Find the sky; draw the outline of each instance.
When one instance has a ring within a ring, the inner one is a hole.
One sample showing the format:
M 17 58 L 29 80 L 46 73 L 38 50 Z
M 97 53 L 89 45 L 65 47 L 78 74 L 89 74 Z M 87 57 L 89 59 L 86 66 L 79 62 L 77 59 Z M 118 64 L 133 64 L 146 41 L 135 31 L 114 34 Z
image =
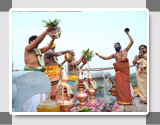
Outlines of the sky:
M 61 12 L 49 11 L 45 12 L 41 11 L 42 12 L 29 12 L 23 11 L 19 12 L 15 11 L 12 12 L 12 51 L 13 69 L 23 70 L 25 65 L 24 60 L 24 49 L 28 44 L 28 40 L 30 36 L 35 35 L 39 35 L 46 30 L 42 21 L 43 20 L 50 20 L 59 19 L 61 20 L 59 25 L 62 30 L 61 38 L 55 40 L 56 45 L 56 51 L 74 50 L 77 60 L 82 56 L 82 50 L 88 49 L 93 50 L 103 56 L 108 56 L 115 53 L 114 44 L 116 42 L 120 42 L 123 50 L 130 42 L 128 37 L 124 31 L 125 27 L 130 29 L 130 34 L 135 42 L 128 53 L 128 59 L 131 66 L 134 58 L 138 53 L 138 47 L 142 44 L 147 45 L 147 33 L 148 29 L 147 18 L 147 11 L 108 11 L 93 11 L 71 12 Z M 98 68 L 113 67 L 113 63 L 115 62 L 115 59 L 107 60 L 103 60 L 95 55 L 92 60 L 89 64 L 90 68 Z M 39 48 L 46 46 L 50 42 L 51 38 L 47 35 L 39 46 Z M 130 73 L 135 73 L 135 67 L 130 68 Z M 61 63 L 64 59 L 64 56 L 62 56 L 58 58 Z M 110 75 L 115 75 L 114 70 L 107 70 L 112 74 Z M 64 66 L 66 66 L 66 62 Z

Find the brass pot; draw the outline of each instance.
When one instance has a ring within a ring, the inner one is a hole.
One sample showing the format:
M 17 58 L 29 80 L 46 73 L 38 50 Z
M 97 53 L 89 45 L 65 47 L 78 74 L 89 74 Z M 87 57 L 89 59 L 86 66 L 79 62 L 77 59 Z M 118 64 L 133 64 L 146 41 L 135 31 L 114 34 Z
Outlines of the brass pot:
M 73 58 L 71 54 L 70 53 L 66 53 L 64 57 L 66 61 L 70 63 L 71 61 L 72 63 L 72 58 Z
M 60 111 L 63 112 L 70 112 L 70 109 L 74 107 L 75 103 L 75 101 L 69 97 L 68 96 L 66 92 L 64 94 L 64 99 L 62 95 L 60 97 L 57 101 L 59 103 L 60 107 Z
M 76 96 L 76 99 L 80 101 L 80 109 L 84 109 L 85 107 L 85 101 L 87 100 L 88 96 L 84 91 L 84 87 L 83 86 L 79 86 L 79 92 L 77 92 L 75 96 Z
M 98 102 L 97 101 L 95 97 L 93 96 L 96 94 L 96 90 L 93 88 L 91 84 L 89 86 L 88 93 L 90 97 L 90 98 L 89 102 L 94 103 Z

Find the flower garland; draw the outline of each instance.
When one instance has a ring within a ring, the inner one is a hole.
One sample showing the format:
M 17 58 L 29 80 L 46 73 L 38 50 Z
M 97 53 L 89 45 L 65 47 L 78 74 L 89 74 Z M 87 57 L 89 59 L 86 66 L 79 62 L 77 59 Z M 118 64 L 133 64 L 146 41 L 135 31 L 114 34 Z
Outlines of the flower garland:
M 90 80 L 90 82 L 93 88 L 96 89 L 97 89 L 97 86 L 95 81 L 94 80 Z
M 89 89 L 87 84 L 84 80 L 83 84 L 85 87 L 87 91 Z
M 60 67 L 63 65 L 63 61 L 62 63 L 59 63 L 57 57 L 55 56 L 53 56 L 53 59 L 56 64 Z
M 42 56 L 41 50 L 39 49 L 35 49 L 36 55 L 38 58 L 39 63 L 43 68 L 45 66 L 43 57 Z
M 90 89 L 89 88 L 86 82 L 82 80 L 77 80 L 76 83 L 77 87 L 79 83 L 80 84 L 83 84 L 86 90 Z
M 57 84 L 60 86 L 63 86 L 62 91 L 62 96 L 64 92 L 64 88 L 68 89 L 67 90 L 67 94 L 70 98 L 70 95 L 74 94 L 73 93 L 71 89 L 71 87 L 68 83 L 62 82 L 61 81 Z

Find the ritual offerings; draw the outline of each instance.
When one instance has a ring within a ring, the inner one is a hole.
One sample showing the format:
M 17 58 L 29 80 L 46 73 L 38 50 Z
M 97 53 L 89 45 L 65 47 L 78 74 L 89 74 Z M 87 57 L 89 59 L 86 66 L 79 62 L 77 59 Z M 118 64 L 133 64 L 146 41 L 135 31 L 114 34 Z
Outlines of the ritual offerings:
M 83 50 L 82 53 L 82 54 L 86 56 L 82 59 L 82 63 L 86 64 L 87 62 L 91 61 L 92 57 L 94 57 L 93 51 L 89 51 L 89 47 L 87 50 Z
M 74 99 L 70 98 L 72 97 L 68 95 L 68 91 L 66 87 L 63 87 L 62 90 L 60 97 L 57 101 L 59 103 L 60 107 L 60 111 L 63 112 L 70 112 L 71 108 L 73 108 L 75 104 L 75 103 Z
M 58 25 L 60 21 L 60 20 L 55 19 L 54 21 L 48 20 L 50 21 L 43 20 L 41 21 L 45 23 L 45 27 L 49 27 L 50 26 L 54 27 L 54 30 L 50 31 L 48 34 L 49 36 L 56 39 L 60 38 L 61 34 L 61 32 L 62 32 L 60 27 Z
M 79 90 L 76 94 L 76 99 L 80 101 L 80 110 L 86 108 L 85 103 L 86 99 L 87 101 L 88 96 L 84 91 L 84 89 L 86 85 L 84 85 L 85 83 L 83 80 L 82 72 L 80 70 L 79 74 L 78 85 L 78 90 Z M 88 89 L 88 88 L 87 87 L 87 89 Z
M 89 102 L 93 103 L 97 103 L 97 101 L 95 97 L 93 96 L 96 94 L 97 88 L 96 83 L 92 78 L 89 70 L 88 72 L 88 86 L 89 84 L 88 94 L 90 95 L 90 99 Z
M 71 62 L 73 57 L 70 53 L 66 53 L 64 57 L 66 61 L 70 63 Z
M 64 70 L 62 77 L 62 81 L 61 79 L 58 84 L 60 88 L 60 95 L 59 99 L 57 99 L 58 104 L 59 102 L 60 107 L 60 111 L 63 112 L 70 112 L 71 108 L 73 108 L 75 104 L 75 102 L 73 98 L 72 100 L 73 94 L 73 93 L 71 89 L 71 86 L 67 83 L 68 79 L 66 71 Z
M 60 106 L 57 102 L 50 99 L 50 94 L 46 94 L 46 100 L 40 103 L 37 107 L 37 112 L 60 112 Z

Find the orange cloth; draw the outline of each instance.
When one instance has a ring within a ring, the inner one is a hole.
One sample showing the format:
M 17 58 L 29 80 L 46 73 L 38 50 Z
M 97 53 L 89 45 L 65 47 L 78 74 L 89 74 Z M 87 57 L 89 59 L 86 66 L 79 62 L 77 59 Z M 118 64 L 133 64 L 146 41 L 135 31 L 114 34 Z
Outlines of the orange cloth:
M 127 58 L 125 58 L 118 62 L 113 64 L 115 69 L 116 74 L 115 77 L 116 86 L 117 94 L 117 102 L 120 104 L 132 104 L 132 98 L 130 88 L 130 77 L 129 79 L 130 75 L 129 66 L 129 62 Z
M 58 84 L 57 84 L 60 78 L 61 71 L 61 67 L 60 67 L 56 65 L 54 66 L 46 66 L 46 68 L 45 72 L 48 76 L 50 79 L 52 87 L 51 89 L 50 98 L 53 100 L 57 100 L 55 99 L 59 98 L 59 88 Z

